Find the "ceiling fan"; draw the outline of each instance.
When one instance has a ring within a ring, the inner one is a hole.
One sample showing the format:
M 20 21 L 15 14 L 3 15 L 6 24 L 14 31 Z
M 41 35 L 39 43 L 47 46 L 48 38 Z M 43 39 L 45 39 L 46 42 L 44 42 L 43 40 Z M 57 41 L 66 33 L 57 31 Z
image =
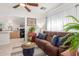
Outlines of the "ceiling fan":
M 27 5 L 32 6 L 38 7 L 38 3 L 20 3 L 12 7 L 14 8 L 18 8 L 20 6 L 24 7 L 28 12 L 32 12 L 31 11 L 27 6 Z

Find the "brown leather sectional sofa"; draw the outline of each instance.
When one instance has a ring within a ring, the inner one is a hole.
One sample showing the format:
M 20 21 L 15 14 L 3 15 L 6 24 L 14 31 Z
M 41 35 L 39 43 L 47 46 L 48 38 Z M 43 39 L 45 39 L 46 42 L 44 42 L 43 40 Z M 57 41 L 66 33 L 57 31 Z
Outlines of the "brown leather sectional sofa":
M 64 47 L 66 48 L 62 48 L 52 45 L 50 42 L 53 35 L 58 35 L 63 36 L 69 33 L 67 32 L 50 32 L 44 31 L 45 34 L 47 34 L 47 36 L 46 40 L 38 39 L 39 38 L 34 39 L 33 37 L 33 39 L 38 46 L 40 48 L 49 56 L 60 56 L 62 54 L 59 54 L 67 49 L 69 48 L 67 47 L 68 48 Z

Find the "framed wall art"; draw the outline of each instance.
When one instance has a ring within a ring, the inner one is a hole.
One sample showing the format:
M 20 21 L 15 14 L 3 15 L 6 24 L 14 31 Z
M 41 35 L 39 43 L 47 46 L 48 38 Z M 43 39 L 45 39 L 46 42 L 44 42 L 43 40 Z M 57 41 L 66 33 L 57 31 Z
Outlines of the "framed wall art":
M 36 18 L 27 18 L 27 26 L 36 26 Z

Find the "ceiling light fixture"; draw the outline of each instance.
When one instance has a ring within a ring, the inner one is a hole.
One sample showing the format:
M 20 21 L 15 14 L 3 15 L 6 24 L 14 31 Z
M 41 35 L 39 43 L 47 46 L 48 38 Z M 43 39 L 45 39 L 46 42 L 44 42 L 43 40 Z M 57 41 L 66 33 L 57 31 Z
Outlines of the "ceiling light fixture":
M 39 9 L 43 10 L 46 10 L 46 7 L 42 7 Z
M 25 4 L 24 3 L 20 3 L 20 6 L 25 7 Z

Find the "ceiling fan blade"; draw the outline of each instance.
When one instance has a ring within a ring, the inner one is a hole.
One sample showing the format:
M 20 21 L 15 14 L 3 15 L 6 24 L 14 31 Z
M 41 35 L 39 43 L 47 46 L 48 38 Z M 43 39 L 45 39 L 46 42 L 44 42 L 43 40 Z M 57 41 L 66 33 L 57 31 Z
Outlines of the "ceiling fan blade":
M 18 4 L 14 6 L 13 7 L 13 8 L 17 8 L 21 5 Z
M 27 5 L 34 6 L 36 6 L 37 8 L 38 4 L 39 3 L 27 3 Z
M 31 12 L 31 10 L 26 6 L 25 5 L 25 9 L 27 9 L 27 11 Z

